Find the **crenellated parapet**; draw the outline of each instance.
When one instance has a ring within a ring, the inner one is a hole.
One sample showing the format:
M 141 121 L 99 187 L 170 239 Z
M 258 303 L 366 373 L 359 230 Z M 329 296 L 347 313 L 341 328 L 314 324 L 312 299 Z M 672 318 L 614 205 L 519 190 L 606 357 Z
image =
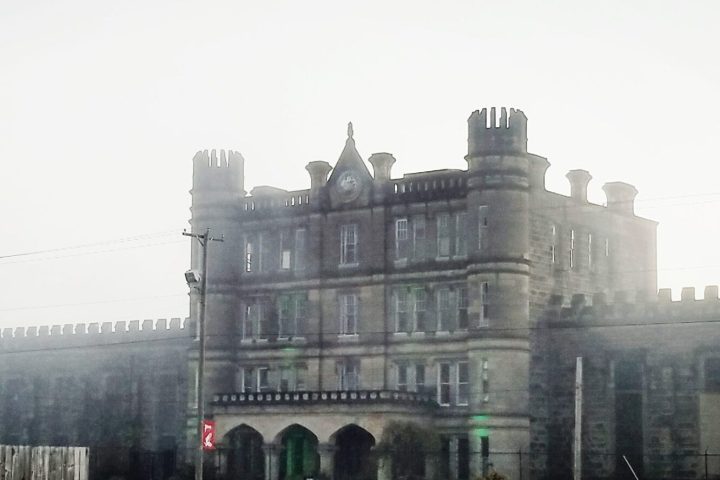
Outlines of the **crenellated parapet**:
M 717 285 L 704 287 L 703 299 L 696 298 L 695 287 L 686 287 L 681 290 L 681 300 L 673 301 L 671 289 L 660 289 L 656 298 L 651 298 L 644 292 L 615 292 L 611 300 L 604 294 L 596 294 L 592 296 L 577 294 L 568 299 L 560 295 L 551 296 L 546 309 L 544 324 L 547 328 L 560 327 L 569 327 L 576 325 L 596 326 L 601 327 L 607 325 L 630 325 L 634 326 L 648 324 L 693 324 L 703 322 L 716 321 L 720 322 L 720 299 Z
M 229 150 L 209 150 L 198 151 L 193 158 L 193 193 L 200 191 L 241 193 L 244 197 L 244 159 L 240 152 Z
M 163 318 L 156 320 L 141 320 L 94 323 L 87 323 L 6 328 L 0 330 L 0 352 L 7 351 L 26 351 L 26 350 L 105 346 L 116 345 L 126 345 L 130 346 L 135 343 L 146 342 L 177 341 L 189 341 L 194 332 L 187 319 L 175 318 L 167 319 Z
M 521 110 L 511 108 L 509 110 L 502 106 L 498 119 L 496 108 L 492 107 L 489 111 L 485 108 L 473 112 L 468 120 L 469 133 L 468 142 L 468 157 L 487 155 L 520 154 L 527 154 L 527 118 Z

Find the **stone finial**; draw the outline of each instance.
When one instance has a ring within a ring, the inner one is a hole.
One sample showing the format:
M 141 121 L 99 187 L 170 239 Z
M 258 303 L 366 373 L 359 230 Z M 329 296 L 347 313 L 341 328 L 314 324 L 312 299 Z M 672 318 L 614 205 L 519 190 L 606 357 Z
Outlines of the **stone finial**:
M 630 215 L 634 215 L 634 200 L 638 192 L 634 186 L 623 182 L 609 182 L 602 187 L 607 196 L 607 207 L 611 210 L 620 213 Z
M 571 198 L 576 201 L 583 203 L 587 203 L 587 186 L 592 177 L 588 171 L 579 169 L 569 171 L 566 175 L 570 183 L 571 189 Z
M 354 132 L 352 122 L 349 122 L 348 125 L 347 130 L 347 134 L 348 138 L 353 138 Z
M 368 160 L 373 167 L 373 175 L 376 182 L 385 182 L 390 180 L 391 176 L 391 169 L 396 160 L 393 155 L 389 153 L 382 152 L 372 154 Z

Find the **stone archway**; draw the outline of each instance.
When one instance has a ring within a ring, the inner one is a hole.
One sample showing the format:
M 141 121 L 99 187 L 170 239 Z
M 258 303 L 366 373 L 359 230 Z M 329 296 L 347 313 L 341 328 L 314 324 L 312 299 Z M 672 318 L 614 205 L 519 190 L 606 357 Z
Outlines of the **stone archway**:
M 293 424 L 278 434 L 278 443 L 282 446 L 280 454 L 279 471 L 279 480 L 302 480 L 308 477 L 313 477 L 317 475 L 319 470 L 318 437 L 306 428 L 297 424 Z
M 334 480 L 377 480 L 377 460 L 372 451 L 376 441 L 372 434 L 357 425 L 351 424 L 340 429 L 333 436 L 335 440 L 334 471 Z
M 246 425 L 241 425 L 231 430 L 225 437 L 220 450 L 225 458 L 224 467 L 225 478 L 228 480 L 265 480 L 265 458 L 263 450 L 263 437 L 258 431 Z

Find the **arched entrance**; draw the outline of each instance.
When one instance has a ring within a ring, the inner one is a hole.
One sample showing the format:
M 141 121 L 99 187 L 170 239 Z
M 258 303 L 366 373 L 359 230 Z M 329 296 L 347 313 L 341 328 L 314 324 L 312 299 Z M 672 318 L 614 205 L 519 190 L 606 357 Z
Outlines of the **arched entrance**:
M 312 477 L 317 475 L 319 469 L 318 440 L 316 436 L 309 430 L 299 425 L 292 425 L 282 433 L 280 442 L 282 446 L 280 457 L 279 476 L 280 480 L 301 480 L 307 477 Z
M 337 448 L 334 459 L 334 480 L 377 480 L 377 461 L 371 451 L 375 444 L 375 439 L 371 434 L 361 427 L 354 425 L 350 425 L 343 428 L 335 434 L 335 443 Z
M 243 425 L 232 430 L 226 435 L 226 439 L 222 448 L 225 452 L 226 458 L 225 471 L 227 480 L 264 480 L 265 476 L 264 468 L 265 462 L 262 448 L 263 444 L 263 439 L 261 434 L 249 426 Z

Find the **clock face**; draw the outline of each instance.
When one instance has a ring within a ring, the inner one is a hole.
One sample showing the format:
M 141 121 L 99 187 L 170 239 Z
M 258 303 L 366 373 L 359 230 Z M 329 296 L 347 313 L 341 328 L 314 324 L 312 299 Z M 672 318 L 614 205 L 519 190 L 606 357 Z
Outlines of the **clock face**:
M 361 188 L 360 182 L 356 174 L 351 171 L 347 171 L 340 176 L 336 185 L 337 191 L 343 196 L 346 201 L 352 200 L 359 195 Z

